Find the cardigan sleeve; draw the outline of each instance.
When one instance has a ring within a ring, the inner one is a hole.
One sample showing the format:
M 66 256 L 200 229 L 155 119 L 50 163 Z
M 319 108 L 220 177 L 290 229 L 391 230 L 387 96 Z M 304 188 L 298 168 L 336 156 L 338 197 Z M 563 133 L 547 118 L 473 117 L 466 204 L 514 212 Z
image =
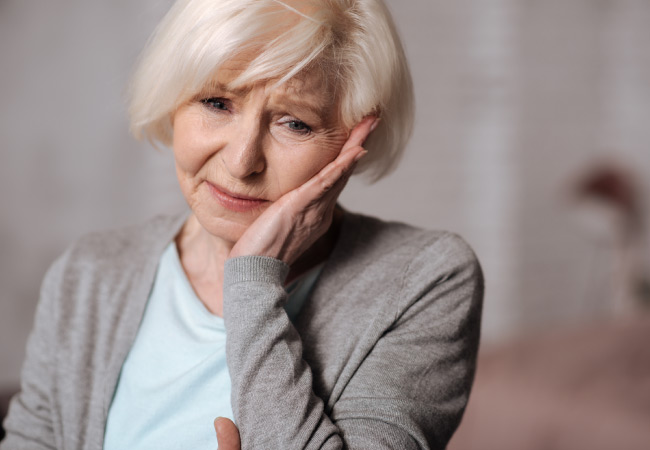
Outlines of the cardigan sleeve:
M 323 400 L 313 393 L 311 368 L 302 358 L 302 341 L 282 308 L 287 296 L 281 284 L 289 269 L 285 264 L 272 258 L 253 256 L 234 258 L 226 263 L 224 290 L 224 313 L 227 331 L 227 358 L 232 381 L 232 407 L 241 436 L 243 450 L 261 448 L 350 449 L 444 449 L 462 416 L 473 380 L 478 343 L 483 285 L 482 272 L 474 255 L 460 239 L 450 235 L 456 242 L 433 273 L 428 273 L 432 264 L 419 264 L 417 260 L 430 258 L 432 249 L 426 248 L 403 270 L 400 294 L 411 300 L 400 310 L 395 312 L 395 319 L 360 365 L 330 411 L 326 411 Z
M 27 343 L 26 356 L 21 375 L 21 391 L 12 399 L 4 426 L 7 434 L 0 445 L 1 450 L 41 450 L 58 448 L 53 418 L 54 414 L 53 393 L 53 361 L 57 350 L 55 327 L 57 316 L 55 297 L 60 287 L 61 274 L 64 266 L 63 258 L 59 258 L 48 271 L 42 284 L 40 298 L 35 317 L 34 326 Z
M 227 260 L 224 275 L 224 316 L 226 327 L 226 353 L 231 380 L 231 401 L 234 415 L 240 432 L 242 449 L 273 448 L 342 448 L 342 441 L 337 428 L 324 413 L 323 401 L 314 394 L 312 388 L 312 374 L 310 368 L 302 358 L 302 344 L 299 336 L 283 308 L 288 296 L 282 284 L 289 270 L 288 266 L 281 261 L 269 257 L 247 256 Z

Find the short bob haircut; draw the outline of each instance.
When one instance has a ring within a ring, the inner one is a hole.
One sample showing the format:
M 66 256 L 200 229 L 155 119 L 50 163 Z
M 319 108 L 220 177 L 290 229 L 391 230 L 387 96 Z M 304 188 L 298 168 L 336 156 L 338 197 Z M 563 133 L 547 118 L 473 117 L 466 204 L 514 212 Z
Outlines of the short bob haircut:
M 141 57 L 129 87 L 131 130 L 138 139 L 146 137 L 154 144 L 171 145 L 173 130 L 172 121 L 177 108 L 196 97 L 215 77 L 221 65 L 230 59 L 244 54 L 253 56 L 246 69 L 230 84 L 231 88 L 262 82 L 282 83 L 306 70 L 318 70 L 339 100 L 339 120 L 349 130 L 367 114 L 377 114 L 383 120 L 365 144 L 368 154 L 357 167 L 357 173 L 364 172 L 370 181 L 375 181 L 387 174 L 395 167 L 412 132 L 414 109 L 412 81 L 402 45 L 389 11 L 381 0 L 177 0 L 153 33 Z

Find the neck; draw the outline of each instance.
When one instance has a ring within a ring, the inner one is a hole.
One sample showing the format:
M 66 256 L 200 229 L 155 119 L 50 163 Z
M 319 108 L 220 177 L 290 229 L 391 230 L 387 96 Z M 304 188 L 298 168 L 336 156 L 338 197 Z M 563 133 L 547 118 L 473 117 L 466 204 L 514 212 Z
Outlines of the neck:
M 192 213 L 175 239 L 181 263 L 194 288 L 196 283 L 207 284 L 217 283 L 216 289 L 221 290 L 224 266 L 230 252 L 235 243 L 217 238 L 206 231 Z M 328 258 L 337 241 L 344 211 L 337 205 L 333 216 L 332 223 L 327 232 L 322 236 L 302 255 L 293 263 L 286 282 L 289 283 L 323 262 Z
M 179 255 L 183 266 L 187 273 L 192 273 L 195 277 L 203 273 L 208 274 L 223 273 L 223 267 L 232 247 L 234 244 L 218 238 L 209 234 L 201 225 L 195 215 L 191 214 L 175 239 Z

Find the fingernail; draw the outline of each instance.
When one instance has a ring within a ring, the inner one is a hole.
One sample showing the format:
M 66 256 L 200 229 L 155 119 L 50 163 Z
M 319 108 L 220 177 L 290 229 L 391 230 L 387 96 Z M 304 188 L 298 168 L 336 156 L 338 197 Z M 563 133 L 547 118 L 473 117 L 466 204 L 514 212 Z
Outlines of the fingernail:
M 357 162 L 365 156 L 368 152 L 365 150 L 359 153 L 359 154 L 355 156 L 354 160 L 355 164 Z
M 370 132 L 374 131 L 377 127 L 380 124 L 378 123 L 382 120 L 380 118 L 376 118 L 372 124 L 370 128 Z

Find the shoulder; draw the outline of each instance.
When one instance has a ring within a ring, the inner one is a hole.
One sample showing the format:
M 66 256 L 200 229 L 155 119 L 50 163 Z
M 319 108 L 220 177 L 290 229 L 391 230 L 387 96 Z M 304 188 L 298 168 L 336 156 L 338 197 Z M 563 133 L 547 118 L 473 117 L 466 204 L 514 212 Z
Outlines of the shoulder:
M 70 245 L 56 263 L 81 270 L 90 268 L 92 266 L 102 269 L 121 264 L 129 265 L 138 263 L 151 258 L 151 253 L 160 247 L 166 245 L 175 235 L 184 221 L 186 213 L 158 215 L 142 223 L 115 229 L 89 233 L 81 237 Z
M 55 260 L 48 270 L 43 281 L 41 294 L 65 296 L 73 291 L 83 290 L 96 290 L 103 286 L 109 286 L 130 273 L 140 274 L 144 268 L 156 263 L 165 247 L 173 238 L 184 221 L 186 213 L 159 215 L 139 224 L 106 231 L 88 233 L 75 241 Z
M 467 242 L 456 233 L 442 230 L 427 230 L 398 222 L 389 222 L 366 216 L 354 214 L 349 217 L 346 248 L 344 271 L 355 276 L 351 279 L 358 291 L 373 293 L 365 306 L 371 309 L 376 308 L 385 312 L 390 310 L 389 317 L 401 317 L 407 320 L 413 314 L 442 317 L 457 316 L 458 320 L 478 321 L 481 313 L 484 290 L 484 282 L 482 270 L 476 254 Z
M 108 353 L 115 340 L 123 339 L 138 322 L 156 273 L 160 256 L 183 222 L 184 215 L 156 216 L 141 224 L 108 231 L 89 233 L 76 241 L 51 265 L 42 283 L 39 304 L 40 316 L 50 318 L 36 322 L 35 329 L 47 329 L 56 334 L 61 344 L 76 348 L 78 342 L 87 342 L 89 347 L 79 351 L 64 353 L 70 366 L 83 366 L 86 362 L 74 358 L 89 358 L 89 350 L 99 341 L 108 346 Z
M 394 269 L 402 268 L 405 273 L 424 272 L 436 272 L 442 277 L 461 271 L 469 271 L 476 277 L 481 276 L 481 268 L 476 254 L 467 242 L 458 234 L 443 230 L 427 230 L 396 221 L 385 221 L 368 216 L 348 213 L 346 218 L 345 235 L 341 237 L 350 241 L 344 246 L 366 264 L 374 262 L 389 261 L 395 264 Z
M 484 292 L 484 277 L 478 258 L 468 243 L 456 233 L 439 230 L 426 230 L 397 222 L 388 222 L 364 216 L 357 216 L 359 245 L 350 247 L 351 258 L 360 269 L 350 280 L 363 306 L 363 314 L 373 316 L 372 326 L 377 326 L 382 336 L 390 330 L 398 335 L 414 333 L 433 343 L 457 343 L 457 349 L 469 363 L 474 361 L 478 347 Z
M 359 367 L 366 367 L 368 374 L 394 370 L 394 361 L 400 361 L 399 367 L 411 373 L 405 378 L 414 387 L 426 388 L 414 381 L 426 375 L 426 380 L 436 380 L 439 391 L 408 390 L 402 380 L 396 386 L 396 398 L 408 391 L 407 395 L 415 399 L 433 399 L 429 409 L 437 399 L 450 398 L 444 381 L 454 384 L 457 393 L 464 398 L 469 389 L 478 345 L 483 295 L 483 276 L 477 257 L 467 242 L 456 233 L 438 230 L 426 230 L 399 222 L 389 222 L 366 216 L 348 213 L 345 218 L 337 246 L 323 272 L 312 297 L 298 323 L 312 367 L 322 368 L 321 383 L 326 386 L 336 383 L 333 373 L 343 373 L 343 369 L 329 371 L 341 361 L 355 366 L 349 372 L 359 374 Z M 350 357 L 340 358 L 341 352 L 349 352 Z M 364 376 L 356 376 L 364 384 Z
M 343 298 L 355 298 L 353 304 L 336 305 L 339 309 L 355 308 L 363 311 L 367 315 L 374 311 L 391 323 L 398 317 L 408 317 L 407 310 L 420 315 L 444 315 L 453 310 L 462 310 L 473 316 L 480 314 L 483 295 L 483 276 L 480 264 L 472 248 L 457 234 L 448 231 L 426 230 L 399 222 L 389 222 L 363 215 L 346 213 L 338 243 L 322 275 L 321 292 L 330 295 L 341 294 Z

